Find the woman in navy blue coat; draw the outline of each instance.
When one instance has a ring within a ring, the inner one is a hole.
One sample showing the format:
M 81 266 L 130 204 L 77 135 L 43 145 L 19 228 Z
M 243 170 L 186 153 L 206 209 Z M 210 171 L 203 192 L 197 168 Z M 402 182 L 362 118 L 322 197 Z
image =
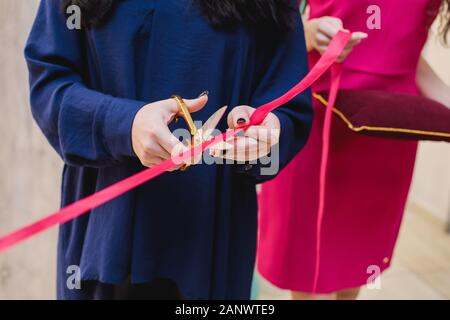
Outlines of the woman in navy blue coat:
M 65 206 L 106 187 L 168 157 L 163 135 L 186 124 L 171 122 L 175 102 L 167 99 L 174 94 L 192 98 L 208 89 L 210 94 L 188 102 L 191 109 L 202 109 L 193 115 L 196 120 L 205 121 L 221 106 L 247 105 L 256 107 L 279 96 L 305 76 L 308 68 L 301 21 L 296 12 L 295 1 L 260 0 L 134 0 L 70 1 L 42 0 L 25 52 L 30 74 L 31 102 L 33 115 L 49 142 L 64 161 L 61 205 Z M 166 298 L 217 299 L 249 299 L 256 245 L 257 211 L 255 185 L 275 176 L 261 174 L 261 167 L 239 164 L 213 165 L 200 164 L 187 170 L 168 173 L 60 227 L 58 249 L 58 299 Z M 309 93 L 305 93 L 271 114 L 282 129 L 279 144 L 279 164 L 282 169 L 304 145 L 310 130 L 312 115 Z M 82 29 L 68 29 L 66 7 L 77 3 L 82 13 Z M 230 127 L 236 120 L 245 121 L 253 109 L 244 106 L 240 114 L 232 111 Z M 225 131 L 228 123 L 224 119 L 219 125 L 219 130 Z M 70 284 L 79 274 L 81 283 Z M 153 143 L 150 154 L 144 149 Z

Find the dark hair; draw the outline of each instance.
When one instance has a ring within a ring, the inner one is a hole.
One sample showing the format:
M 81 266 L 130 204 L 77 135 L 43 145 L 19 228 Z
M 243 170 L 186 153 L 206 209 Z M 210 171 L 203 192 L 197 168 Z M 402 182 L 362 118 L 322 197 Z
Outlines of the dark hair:
M 440 32 L 442 36 L 444 44 L 448 45 L 448 39 L 447 37 L 449 33 L 450 29 L 450 0 L 443 0 L 443 3 L 441 9 L 441 19 Z
M 213 27 L 222 28 L 231 28 L 238 24 L 264 26 L 264 27 L 282 29 L 286 30 L 293 27 L 295 15 L 297 11 L 295 6 L 296 0 L 190 0 L 196 5 L 198 5 L 202 13 Z M 69 5 L 76 5 L 80 7 L 82 14 L 82 23 L 83 27 L 90 28 L 98 26 L 106 22 L 108 18 L 112 13 L 115 7 L 120 0 L 63 0 L 63 7 L 64 11 Z

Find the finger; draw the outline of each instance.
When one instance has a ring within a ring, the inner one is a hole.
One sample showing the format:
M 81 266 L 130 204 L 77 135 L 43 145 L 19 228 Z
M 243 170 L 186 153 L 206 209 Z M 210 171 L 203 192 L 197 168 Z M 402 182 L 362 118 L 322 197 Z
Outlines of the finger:
M 256 126 L 250 128 L 245 132 L 245 136 L 253 139 L 256 140 L 261 143 L 265 143 L 271 146 L 275 145 L 279 140 L 280 130 L 278 129 L 268 129 L 268 127 L 264 126 Z
M 331 39 L 332 38 L 343 28 L 342 22 L 339 20 L 334 20 L 334 19 L 325 22 L 319 25 L 319 31 L 320 31 L 324 34 Z
M 241 126 L 250 122 L 250 118 L 255 109 L 248 106 L 239 106 L 237 107 L 236 107 L 229 113 L 228 118 L 228 124 L 229 128 L 233 129 L 237 127 Z
M 362 40 L 367 39 L 369 35 L 367 33 L 361 32 L 354 32 L 353 34 L 352 32 L 352 36 L 351 40 Z
M 355 46 L 359 44 L 363 41 L 363 39 L 355 38 L 356 39 L 351 39 L 348 43 L 346 47 L 351 47 Z
M 233 147 L 233 142 L 235 138 L 234 136 L 233 139 L 227 141 L 223 141 L 217 144 L 216 144 L 209 149 L 211 150 L 215 150 L 220 151 L 231 150 Z
M 188 150 L 188 148 L 181 143 L 170 131 L 168 127 L 162 126 L 164 127 L 159 128 L 156 133 L 156 139 L 159 145 L 170 154 L 171 157 L 177 156 L 181 155 L 179 154 Z
M 319 46 L 317 49 L 317 51 L 321 54 L 322 54 L 327 51 L 328 46 Z
M 258 155 L 259 145 L 258 141 L 254 140 L 253 138 L 247 137 L 236 137 L 232 146 L 228 147 L 224 150 L 220 149 L 222 147 L 218 146 L 212 148 L 210 154 L 215 157 L 232 160 L 239 161 L 246 161 L 258 159 Z
M 202 109 L 207 104 L 208 100 L 208 93 L 205 93 L 195 99 L 183 99 L 187 107 L 189 112 L 192 113 L 196 112 Z M 176 101 L 175 99 L 169 99 L 164 101 L 166 107 L 170 114 L 174 115 L 179 113 L 180 111 L 180 107 Z
M 257 140 L 251 137 L 236 137 L 232 145 L 225 146 L 225 149 L 219 149 L 222 147 L 217 147 L 213 148 L 210 154 L 216 157 L 238 161 L 248 161 L 255 160 L 264 156 L 270 153 L 271 149 L 271 145 L 266 142 L 261 140 Z
M 323 33 L 318 32 L 316 36 L 316 41 L 318 46 L 328 46 L 331 40 L 328 36 Z
M 338 58 L 337 61 L 338 63 L 342 63 L 348 56 L 352 51 L 353 48 L 348 49 L 344 50 Z
M 199 111 L 204 108 L 208 101 L 208 93 L 206 93 L 201 96 L 195 99 L 184 99 L 190 113 L 193 113 Z
M 232 153 L 231 151 L 236 149 L 240 152 L 244 151 L 244 149 L 250 149 L 256 147 L 257 147 L 258 141 L 252 138 L 253 137 L 239 136 L 234 136 L 233 138 L 228 140 L 225 142 L 220 143 L 212 147 L 211 150 L 214 150 L 219 151 L 222 153 Z
M 361 40 L 357 40 L 355 41 L 350 41 L 346 46 L 344 49 L 345 50 L 350 50 L 354 48 L 352 47 L 354 47 L 361 43 Z
M 161 163 L 161 162 L 165 161 L 165 159 L 158 157 L 152 156 L 150 157 L 143 157 L 145 158 L 141 160 L 142 165 L 146 166 L 144 167 L 149 167 L 149 168 L 156 165 Z
M 254 161 L 268 155 L 270 153 L 270 149 L 267 145 L 263 145 L 259 148 L 254 148 L 242 150 L 238 150 L 234 148 L 233 149 L 226 152 L 222 155 L 219 156 L 219 158 L 242 162 Z
M 280 136 L 281 132 L 281 126 L 279 118 L 274 114 L 273 113 L 269 113 L 269 114 L 266 118 L 262 124 L 268 131 L 268 137 L 271 139 L 267 142 L 269 142 L 271 146 L 272 146 L 278 143 L 279 141 Z
M 159 145 L 156 141 L 150 140 L 150 142 L 144 148 L 144 156 L 147 157 L 153 157 L 155 156 L 164 159 L 169 159 L 171 155 L 170 153 Z
M 343 22 L 340 18 L 334 17 L 329 17 L 326 21 L 327 23 L 331 25 L 335 28 L 339 30 L 339 29 L 343 29 Z
M 326 36 L 331 40 L 338 32 L 341 29 L 339 28 L 335 28 L 334 26 L 327 24 L 325 24 L 320 27 L 321 34 L 322 33 Z

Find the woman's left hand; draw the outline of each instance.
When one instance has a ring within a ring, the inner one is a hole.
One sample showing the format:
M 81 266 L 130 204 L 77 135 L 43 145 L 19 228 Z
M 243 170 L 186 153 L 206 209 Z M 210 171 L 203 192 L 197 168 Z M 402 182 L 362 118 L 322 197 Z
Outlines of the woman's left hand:
M 233 138 L 233 140 L 222 143 L 215 146 L 210 149 L 210 154 L 215 157 L 239 161 L 252 161 L 258 159 L 267 155 L 271 152 L 271 148 L 279 142 L 280 132 L 280 122 L 276 114 L 270 113 L 261 125 L 257 126 L 253 126 L 241 134 Z M 249 106 L 238 106 L 231 111 L 228 116 L 228 125 L 230 129 L 234 129 L 249 123 L 251 116 L 256 109 Z

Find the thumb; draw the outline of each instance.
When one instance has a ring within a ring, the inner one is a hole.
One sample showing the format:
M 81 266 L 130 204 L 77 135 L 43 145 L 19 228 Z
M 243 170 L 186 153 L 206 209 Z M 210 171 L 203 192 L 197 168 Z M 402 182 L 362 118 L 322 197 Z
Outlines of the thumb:
M 240 106 L 236 107 L 229 113 L 228 118 L 228 124 L 229 128 L 233 129 L 250 123 L 250 118 L 255 109 L 251 107 L 247 106 Z
M 203 94 L 195 99 L 184 99 L 185 102 L 187 107 L 188 107 L 189 112 L 192 113 L 196 112 L 204 108 L 208 101 L 208 93 L 206 92 Z

